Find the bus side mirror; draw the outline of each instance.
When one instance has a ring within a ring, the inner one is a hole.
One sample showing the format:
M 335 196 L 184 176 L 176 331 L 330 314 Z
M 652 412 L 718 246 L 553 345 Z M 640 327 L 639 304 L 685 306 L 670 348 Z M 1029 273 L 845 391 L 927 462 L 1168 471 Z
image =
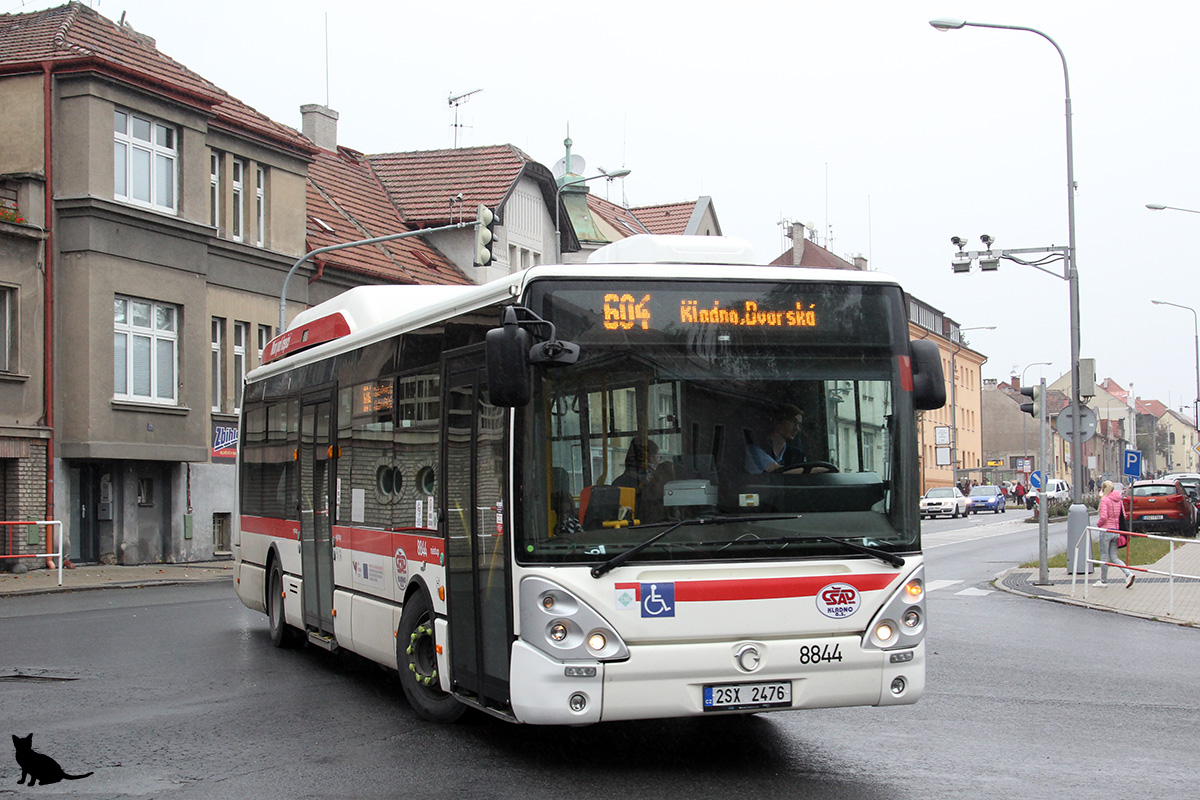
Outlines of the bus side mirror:
M 531 392 L 531 374 L 529 360 L 531 345 L 529 333 L 519 326 L 514 308 L 505 308 L 502 326 L 488 331 L 485 340 L 485 356 L 490 399 L 491 404 L 498 407 L 521 407 L 529 404 Z
M 928 340 L 910 340 L 910 357 L 912 377 L 913 405 L 916 410 L 931 410 L 943 407 L 946 402 L 945 378 L 942 369 L 940 349 L 936 343 Z

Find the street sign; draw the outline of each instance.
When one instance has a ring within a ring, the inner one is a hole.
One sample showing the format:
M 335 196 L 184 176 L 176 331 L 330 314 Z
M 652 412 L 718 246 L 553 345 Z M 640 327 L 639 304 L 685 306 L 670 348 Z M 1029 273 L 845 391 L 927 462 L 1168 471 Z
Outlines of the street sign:
M 935 429 L 935 445 L 940 446 L 949 446 L 951 443 L 951 426 L 937 426 Z
M 1027 474 L 1032 472 L 1032 458 L 1022 458 L 1017 460 L 1018 466 L 1018 471 Z
M 1136 478 L 1140 478 L 1142 471 L 1142 455 L 1140 451 L 1134 450 L 1124 450 L 1124 469 L 1123 474 L 1127 477 Z
M 1075 429 L 1079 430 L 1081 443 L 1089 440 L 1095 435 L 1097 424 L 1097 415 L 1093 409 L 1086 407 L 1068 406 L 1056 415 L 1054 419 L 1054 426 L 1061 437 L 1068 438 L 1072 437 Z
M 1029 479 L 1032 486 L 1036 489 L 1042 489 L 1042 474 L 1040 470 L 1036 470 L 1030 474 L 1030 478 Z

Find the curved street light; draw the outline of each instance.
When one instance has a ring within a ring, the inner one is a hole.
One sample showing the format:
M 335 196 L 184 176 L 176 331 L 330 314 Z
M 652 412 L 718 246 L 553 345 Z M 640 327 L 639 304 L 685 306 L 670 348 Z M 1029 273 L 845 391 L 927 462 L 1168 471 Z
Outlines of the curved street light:
M 930 25 L 940 31 L 958 30 L 964 27 L 976 27 L 1030 32 L 1042 37 L 1054 47 L 1062 62 L 1065 95 L 1066 139 L 1066 170 L 1068 225 L 1068 257 L 1066 278 L 1069 284 L 1071 399 L 1071 404 L 1078 408 L 1082 407 L 1080 395 L 1080 322 L 1079 309 L 1080 303 L 1076 253 L 1073 151 L 1072 116 L 1068 67 L 1062 50 L 1054 39 L 1038 29 L 1024 26 L 971 22 L 957 18 L 940 18 L 929 21 Z M 1081 481 L 1083 477 L 1081 426 L 1075 426 L 1071 434 L 1072 454 L 1071 501 L 1073 505 L 1081 504 Z
M 562 257 L 560 230 L 560 196 L 562 191 L 569 186 L 580 185 L 593 180 L 604 178 L 610 181 L 628 176 L 632 170 L 623 168 L 610 172 L 600 169 L 600 174 L 589 177 L 580 177 L 576 179 L 565 181 L 558 186 L 555 193 L 555 235 L 556 263 L 561 263 Z

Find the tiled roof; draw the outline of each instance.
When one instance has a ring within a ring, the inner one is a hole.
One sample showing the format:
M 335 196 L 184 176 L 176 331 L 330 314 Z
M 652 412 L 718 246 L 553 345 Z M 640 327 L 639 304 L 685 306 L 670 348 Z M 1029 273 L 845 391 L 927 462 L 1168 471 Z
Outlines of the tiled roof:
M 513 145 L 491 146 L 369 155 L 368 160 L 405 220 L 422 227 L 449 223 L 452 213 L 457 221 L 459 209 L 458 201 L 452 199 L 462 194 L 461 208 L 467 221 L 474 219 L 477 206 L 481 203 L 493 209 L 501 205 L 529 165 L 537 163 Z M 546 205 L 551 208 L 552 196 Z
M 56 70 L 87 69 L 105 72 L 178 99 L 213 115 L 213 124 L 244 135 L 267 139 L 305 154 L 313 152 L 313 146 L 296 131 L 271 120 L 210 82 L 157 50 L 150 38 L 134 32 L 129 26 L 120 26 L 78 1 L 66 5 L 32 13 L 0 15 L 0 72 L 9 73 L 39 70 L 41 62 L 53 62 Z
M 649 233 L 651 232 L 639 219 L 633 211 L 590 193 L 586 195 L 589 209 L 615 229 L 626 236 Z
M 836 255 L 810 240 L 805 240 L 801 258 L 801 263 L 797 265 L 793 264 L 793 249 L 789 248 L 771 262 L 772 265 L 795 266 L 817 268 L 850 269 L 856 269 L 854 264 Z
M 363 156 L 344 147 L 336 153 L 321 150 L 309 166 L 307 186 L 307 243 L 310 251 L 335 244 L 383 236 L 412 229 L 400 217 Z M 318 257 L 318 261 L 351 271 L 400 284 L 471 284 L 470 280 L 440 252 L 417 236 L 395 241 L 334 251 Z
M 686 234 L 687 225 L 691 218 L 696 206 L 696 200 L 684 202 L 638 207 L 631 210 L 651 234 Z

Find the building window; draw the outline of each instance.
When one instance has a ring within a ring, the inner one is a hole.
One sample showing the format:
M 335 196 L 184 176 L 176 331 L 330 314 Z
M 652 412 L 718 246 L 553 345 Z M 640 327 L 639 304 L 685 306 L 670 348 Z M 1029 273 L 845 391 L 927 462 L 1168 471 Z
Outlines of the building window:
M 259 165 L 256 169 L 256 220 L 257 224 L 256 233 L 256 239 L 257 245 L 261 247 L 265 246 L 265 169 Z
M 220 190 L 221 154 L 213 150 L 210 154 L 210 225 L 219 230 L 220 224 Z
M 218 413 L 221 411 L 222 393 L 222 371 L 221 367 L 225 320 L 214 316 L 211 321 L 211 348 L 210 373 L 211 410 Z
M 15 354 L 15 343 L 17 339 L 15 327 L 16 316 L 16 289 L 9 287 L 0 287 L 0 372 L 15 372 L 16 361 Z
M 230 235 L 232 239 L 239 242 L 243 240 L 244 220 L 244 182 L 245 162 L 235 159 L 232 163 L 232 201 L 230 217 Z
M 234 413 L 240 412 L 243 386 L 246 373 L 246 353 L 249 325 L 245 322 L 234 322 L 233 356 L 234 380 L 233 392 L 234 396 Z
M 272 337 L 272 326 L 259 324 L 258 329 L 257 356 L 256 365 L 261 366 L 263 363 L 263 355 L 267 345 L 270 341 Z
M 176 306 L 128 297 L 116 296 L 114 302 L 114 398 L 166 404 L 177 404 L 177 380 L 178 310 Z
M 152 478 L 144 477 L 140 477 L 137 484 L 138 490 L 138 506 L 154 506 L 154 482 Z
M 177 161 L 178 155 L 175 129 L 151 119 L 120 110 L 114 110 L 114 198 L 174 213 L 176 209 Z

